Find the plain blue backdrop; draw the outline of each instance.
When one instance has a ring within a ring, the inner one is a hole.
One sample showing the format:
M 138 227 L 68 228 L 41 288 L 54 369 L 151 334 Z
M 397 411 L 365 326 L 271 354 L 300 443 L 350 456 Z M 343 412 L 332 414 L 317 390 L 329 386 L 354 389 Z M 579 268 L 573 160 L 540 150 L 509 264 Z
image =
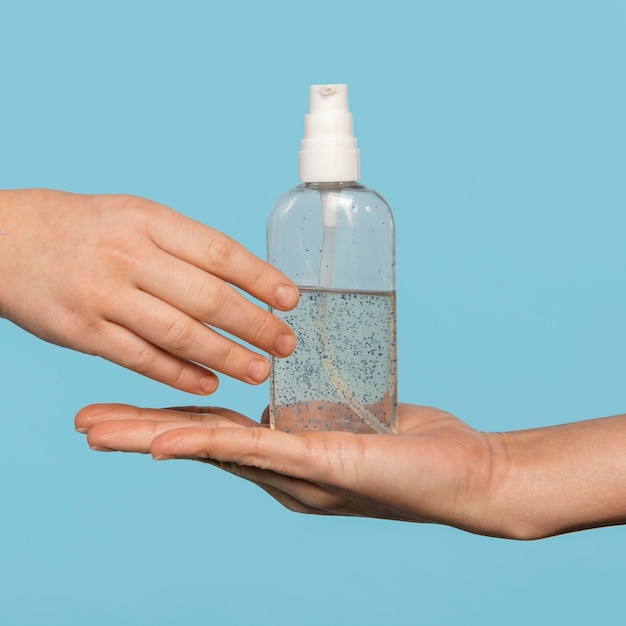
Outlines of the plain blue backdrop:
M 150 197 L 228 233 L 264 257 L 266 216 L 277 194 L 297 183 L 297 156 L 311 83 L 347 82 L 361 151 L 363 182 L 379 190 L 394 208 L 398 228 L 400 400 L 444 407 L 480 429 L 517 429 L 625 412 L 626 228 L 626 7 L 617 0 L 440 1 L 201 2 L 201 1 L 25 1 L 0 3 L 0 187 L 48 187 L 87 193 L 130 193 Z M 143 456 L 94 453 L 73 430 L 73 416 L 83 405 L 107 400 L 159 407 L 203 402 L 100 360 L 46 344 L 1 320 L 1 410 L 0 624 L 12 625 L 333 624 L 343 625 L 416 624 L 432 625 L 623 624 L 626 528 L 615 527 L 526 543 L 479 537 L 450 528 L 371 520 L 298 516 L 285 510 L 254 486 L 201 464 L 180 461 L 156 463 Z M 226 380 L 207 403 L 228 406 L 257 418 L 267 402 L 268 389 Z

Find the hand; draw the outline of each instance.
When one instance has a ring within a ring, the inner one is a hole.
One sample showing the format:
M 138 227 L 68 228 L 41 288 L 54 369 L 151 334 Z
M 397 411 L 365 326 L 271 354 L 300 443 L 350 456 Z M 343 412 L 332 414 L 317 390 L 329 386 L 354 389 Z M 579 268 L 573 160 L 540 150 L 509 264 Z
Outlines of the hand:
M 85 407 L 76 417 L 76 429 L 87 434 L 89 444 L 97 450 L 117 450 L 150 453 L 157 459 L 186 458 L 207 462 L 256 483 L 289 509 L 304 513 L 351 515 L 445 524 L 480 534 L 520 539 L 535 539 L 561 533 L 626 522 L 626 454 L 626 415 L 505 433 L 479 433 L 450 414 L 431 407 L 402 404 L 399 408 L 400 435 L 359 435 L 342 432 L 312 432 L 293 434 L 274 431 L 228 409 L 204 409 L 192 408 L 157 410 L 110 404 Z
M 225 235 L 149 200 L 126 196 L 86 196 L 47 190 L 0 191 L 0 315 L 47 341 L 104 358 L 184 391 L 200 394 L 212 393 L 219 383 L 212 369 L 252 384 L 263 382 L 269 374 L 269 360 L 210 328 L 215 327 L 278 357 L 292 353 L 296 342 L 293 332 L 281 321 L 240 294 L 233 284 L 273 307 L 286 310 L 294 307 L 298 299 L 297 289 L 290 280 Z
M 111 404 L 86 407 L 76 417 L 76 429 L 87 434 L 89 444 L 96 449 L 151 453 L 156 459 L 187 458 L 205 461 L 257 484 L 289 509 L 304 513 L 331 514 L 374 517 L 421 522 L 438 522 L 478 531 L 483 514 L 480 504 L 488 487 L 492 457 L 487 438 L 448 413 L 434 408 L 400 404 L 400 435 L 358 435 L 341 432 L 313 432 L 290 434 L 272 430 L 230 410 L 186 408 L 158 410 Z

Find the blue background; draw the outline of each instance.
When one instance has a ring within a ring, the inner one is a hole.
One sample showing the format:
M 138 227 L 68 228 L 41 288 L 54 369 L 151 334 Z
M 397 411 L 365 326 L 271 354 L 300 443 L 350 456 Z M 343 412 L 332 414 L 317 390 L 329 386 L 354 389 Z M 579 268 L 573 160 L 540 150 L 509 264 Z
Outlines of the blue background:
M 347 82 L 362 156 L 363 182 L 379 190 L 394 208 L 398 227 L 400 399 L 447 408 L 479 429 L 516 429 L 625 412 L 626 284 L 624 237 L 626 190 L 626 7 L 621 1 L 403 1 L 231 2 L 169 1 L 46 2 L 25 0 L 0 4 L 0 185 L 7 188 L 48 187 L 87 193 L 130 193 L 150 197 L 227 232 L 263 257 L 265 220 L 274 198 L 297 181 L 297 156 L 310 83 Z M 190 462 L 155 463 L 143 456 L 93 453 L 73 430 L 73 415 L 84 404 L 108 400 L 159 407 L 203 402 L 97 359 L 46 344 L 1 320 L 1 410 L 0 623 L 13 625 L 330 624 L 623 624 L 626 528 L 616 527 L 525 543 L 478 537 L 451 528 L 370 520 L 300 516 L 286 511 L 257 488 L 213 468 Z M 258 417 L 267 401 L 268 389 L 226 380 L 209 401 Z

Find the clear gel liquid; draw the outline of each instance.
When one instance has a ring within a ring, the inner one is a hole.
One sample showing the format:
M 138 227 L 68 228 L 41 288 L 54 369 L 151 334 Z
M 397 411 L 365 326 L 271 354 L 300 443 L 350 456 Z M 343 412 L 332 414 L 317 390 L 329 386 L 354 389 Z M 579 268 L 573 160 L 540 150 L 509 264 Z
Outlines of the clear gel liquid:
M 292 327 L 297 335 L 298 347 L 289 358 L 273 359 L 270 417 L 272 428 L 289 432 L 316 430 L 339 430 L 357 433 L 397 432 L 397 387 L 395 293 L 316 290 L 301 288 L 301 299 L 295 310 L 288 312 L 272 311 Z

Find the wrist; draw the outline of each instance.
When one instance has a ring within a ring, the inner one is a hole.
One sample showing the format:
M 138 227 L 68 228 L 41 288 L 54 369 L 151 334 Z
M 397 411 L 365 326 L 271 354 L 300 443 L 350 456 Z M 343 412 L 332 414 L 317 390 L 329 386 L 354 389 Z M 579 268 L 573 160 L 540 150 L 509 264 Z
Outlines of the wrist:
M 537 514 L 541 509 L 542 504 L 537 501 L 542 494 L 535 479 L 540 478 L 539 461 L 527 447 L 532 447 L 533 431 L 519 431 L 515 432 L 497 432 L 484 434 L 491 450 L 492 468 L 490 479 L 484 495 L 482 519 L 485 527 L 490 535 L 504 538 L 522 540 L 538 539 L 552 534 L 547 528 L 543 528 L 542 515 Z
M 572 474 L 572 463 L 576 458 L 573 450 L 569 450 L 558 431 L 561 426 L 501 433 L 491 433 L 487 434 L 493 457 L 493 471 L 486 500 L 485 517 L 494 536 L 518 540 L 535 540 L 577 529 L 585 525 L 576 526 L 576 511 L 579 495 L 572 487 L 576 480 Z
M 484 508 L 484 522 L 492 535 L 523 540 L 536 539 L 579 530 L 624 523 L 626 519 L 626 503 L 623 498 L 626 479 L 626 416 L 611 417 L 542 428 L 504 433 L 491 433 L 486 436 L 492 451 L 493 468 Z
M 452 511 L 447 514 L 452 526 L 481 535 L 511 539 L 534 539 L 543 536 L 539 528 L 536 528 L 537 520 L 530 516 L 527 507 L 522 504 L 528 495 L 524 486 L 528 479 L 519 451 L 521 442 L 518 437 L 519 433 L 483 432 L 484 452 L 479 471 L 468 471 L 466 488 L 457 491 Z

